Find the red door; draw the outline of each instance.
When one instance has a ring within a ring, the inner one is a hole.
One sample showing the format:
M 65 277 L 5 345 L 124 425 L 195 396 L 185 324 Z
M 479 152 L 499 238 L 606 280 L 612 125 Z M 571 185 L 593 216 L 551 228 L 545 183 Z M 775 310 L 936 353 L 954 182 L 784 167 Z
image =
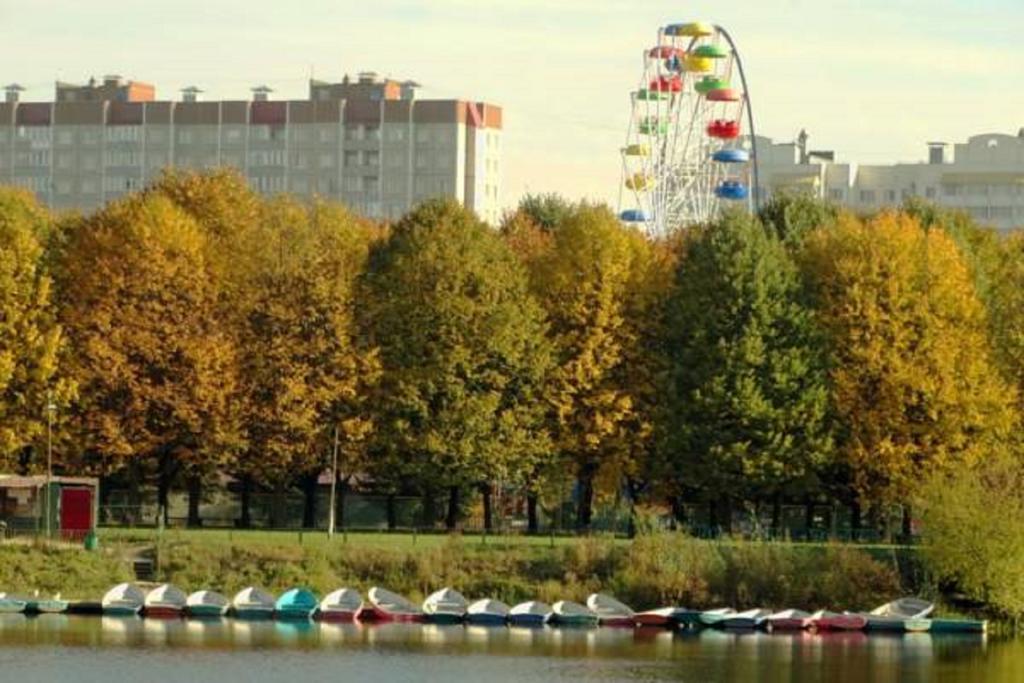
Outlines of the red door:
M 87 488 L 61 488 L 60 520 L 62 535 L 74 537 L 83 537 L 92 527 L 92 490 Z

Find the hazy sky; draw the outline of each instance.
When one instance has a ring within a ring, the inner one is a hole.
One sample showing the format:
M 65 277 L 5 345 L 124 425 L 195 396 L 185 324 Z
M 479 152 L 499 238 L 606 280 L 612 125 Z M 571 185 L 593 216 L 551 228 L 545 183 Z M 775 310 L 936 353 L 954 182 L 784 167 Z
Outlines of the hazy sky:
M 0 81 L 24 84 L 27 100 L 51 100 L 54 79 L 81 81 L 110 72 L 156 84 L 158 98 L 178 98 L 178 89 L 192 83 L 205 89 L 208 99 L 248 98 L 250 86 L 264 83 L 276 89 L 275 97 L 304 98 L 309 76 L 333 80 L 364 69 L 423 83 L 422 98 L 461 97 L 498 103 L 505 110 L 504 203 L 514 203 L 524 191 L 558 191 L 574 197 L 612 199 L 618 195 L 619 155 L 628 116 L 628 94 L 640 77 L 641 51 L 654 41 L 658 25 L 700 19 L 724 25 L 737 41 L 747 69 L 759 132 L 786 141 L 806 127 L 812 148 L 836 149 L 839 159 L 867 163 L 922 160 L 927 140 L 959 141 L 979 132 L 1016 132 L 1024 123 L 1024 0 L 673 0 L 0 0 Z

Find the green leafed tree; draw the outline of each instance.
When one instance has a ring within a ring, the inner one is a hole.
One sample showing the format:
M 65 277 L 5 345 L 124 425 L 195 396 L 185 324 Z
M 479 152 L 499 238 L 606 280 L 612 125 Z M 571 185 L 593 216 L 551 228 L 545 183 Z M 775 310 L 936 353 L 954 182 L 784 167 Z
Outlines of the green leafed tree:
M 679 265 L 669 310 L 669 347 L 672 360 L 672 384 L 668 454 L 664 481 L 673 495 L 703 494 L 723 505 L 725 516 L 716 515 L 712 521 L 728 528 L 731 518 L 731 499 L 772 498 L 814 490 L 820 468 L 828 461 L 832 448 L 824 358 L 812 316 L 802 301 L 800 275 L 779 238 L 752 216 L 732 211 L 713 224 L 693 228 L 685 243 L 685 256 Z
M 492 483 L 512 484 L 546 448 L 537 394 L 550 362 L 542 311 L 529 293 L 524 269 L 495 232 L 453 201 L 439 200 L 422 204 L 395 225 L 389 239 L 373 250 L 365 282 L 364 318 L 373 344 L 381 349 L 382 377 L 376 404 L 376 446 L 370 470 L 378 482 L 394 489 L 410 481 L 425 493 L 438 489 L 448 491 L 447 527 L 457 526 L 461 491 L 479 486 L 484 494 L 486 524 Z

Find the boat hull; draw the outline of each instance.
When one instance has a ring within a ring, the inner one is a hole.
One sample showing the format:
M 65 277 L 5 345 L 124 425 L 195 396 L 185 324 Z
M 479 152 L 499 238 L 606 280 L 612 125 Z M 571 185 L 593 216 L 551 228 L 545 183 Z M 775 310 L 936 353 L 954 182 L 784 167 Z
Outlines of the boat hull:
M 637 622 L 633 616 L 617 616 L 613 617 L 599 618 L 598 622 L 601 626 L 610 627 L 626 627 L 631 628 L 635 626 Z
M 510 614 L 508 618 L 508 623 L 512 625 L 521 626 L 543 626 L 547 621 L 547 616 L 540 614 L 520 614 L 512 615 Z
M 30 601 L 26 606 L 26 612 L 42 614 L 57 614 L 66 612 L 68 608 L 68 602 L 61 600 L 40 600 L 36 601 Z
M 26 601 L 14 600 L 8 600 L 0 600 L 0 613 L 22 613 L 26 611 L 27 605 Z
M 311 620 L 316 609 L 315 607 L 299 607 L 280 607 L 275 610 L 275 617 L 279 620 Z
M 103 607 L 103 614 L 114 616 L 133 616 L 138 615 L 141 610 L 141 606 L 108 605 Z
M 397 612 L 386 611 L 374 606 L 367 606 L 360 610 L 358 617 L 359 621 L 378 622 L 409 622 L 416 623 L 425 621 L 423 613 Z
M 496 613 L 477 613 L 466 615 L 466 622 L 470 624 L 483 625 L 504 625 L 508 620 L 507 615 Z
M 274 612 L 273 608 L 251 607 L 235 607 L 232 614 L 235 618 L 247 620 L 265 620 L 273 618 Z
M 756 630 L 761 625 L 761 620 L 747 617 L 734 617 L 724 619 L 717 625 L 721 628 L 732 630 Z
M 672 625 L 675 620 L 670 616 L 661 614 L 639 613 L 634 616 L 633 620 L 636 626 L 664 627 Z
M 184 612 L 183 608 L 178 606 L 157 605 L 147 606 L 143 609 L 143 616 L 150 618 L 158 618 L 171 619 L 180 618 Z
M 766 627 L 773 631 L 797 631 L 805 629 L 805 618 L 779 618 L 777 619 L 771 619 L 766 622 Z
M 677 624 L 682 627 L 692 627 L 701 625 L 700 616 L 701 612 L 697 610 L 687 609 L 681 609 L 674 612 L 670 618 L 671 622 Z
M 811 620 L 811 625 L 815 628 L 821 631 L 856 631 L 863 630 L 867 624 L 867 620 L 863 617 L 855 615 L 839 615 L 835 616 L 823 617 Z
M 598 617 L 589 615 L 566 615 L 552 614 L 549 619 L 548 622 L 554 625 L 563 626 L 594 626 L 598 625 Z
M 729 615 L 715 614 L 701 614 L 699 617 L 699 623 L 704 626 L 711 627 L 720 627 L 722 623 Z
M 932 619 L 929 631 L 934 634 L 937 633 L 983 633 L 987 632 L 987 621 L 982 620 L 950 619 Z
M 194 605 L 187 607 L 187 613 L 189 617 L 204 618 L 218 618 L 224 616 L 227 611 L 227 606 L 205 605 Z
M 441 612 L 443 613 L 425 614 L 422 619 L 427 623 L 438 624 L 454 624 L 463 623 L 464 615 L 460 613 L 455 613 Z
M 352 622 L 356 620 L 360 610 L 322 609 L 317 614 L 317 618 L 322 621 L 331 622 Z

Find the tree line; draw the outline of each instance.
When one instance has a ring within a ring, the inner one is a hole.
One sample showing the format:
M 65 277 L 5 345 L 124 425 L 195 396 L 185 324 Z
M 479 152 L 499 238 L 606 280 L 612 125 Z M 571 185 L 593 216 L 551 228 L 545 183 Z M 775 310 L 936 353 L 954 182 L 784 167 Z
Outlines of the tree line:
M 152 481 L 165 515 L 172 486 L 188 490 L 190 523 L 198 524 L 202 487 L 225 473 L 241 481 L 242 525 L 249 525 L 252 491 L 306 491 L 305 522 L 314 523 L 317 480 L 337 455 L 342 491 L 357 480 L 386 495 L 422 495 L 424 522 L 458 526 L 470 498 L 482 500 L 485 527 L 492 526 L 495 492 L 514 491 L 525 497 L 529 528 L 573 491 L 576 525 L 589 528 L 597 501 L 617 496 L 632 505 L 660 505 L 680 522 L 729 527 L 737 506 L 769 509 L 776 528 L 785 501 L 837 501 L 876 522 L 895 507 L 909 513 L 936 479 L 1016 460 L 1024 361 L 1024 241 L 976 225 L 964 214 L 916 202 L 870 215 L 856 215 L 802 196 L 776 196 L 756 215 L 731 210 L 711 224 L 689 226 L 667 239 L 652 239 L 620 223 L 607 207 L 544 195 L 527 196 L 495 230 L 451 200 L 426 201 L 392 225 L 377 224 L 330 203 L 259 197 L 235 173 L 217 171 L 203 174 L 168 172 L 156 184 L 86 215 L 54 215 L 20 190 L 0 189 L 0 473 L 45 471 L 47 404 L 57 404 L 53 447 L 57 472 L 113 477 L 134 492 Z M 691 503 L 708 504 L 709 520 L 686 519 Z

